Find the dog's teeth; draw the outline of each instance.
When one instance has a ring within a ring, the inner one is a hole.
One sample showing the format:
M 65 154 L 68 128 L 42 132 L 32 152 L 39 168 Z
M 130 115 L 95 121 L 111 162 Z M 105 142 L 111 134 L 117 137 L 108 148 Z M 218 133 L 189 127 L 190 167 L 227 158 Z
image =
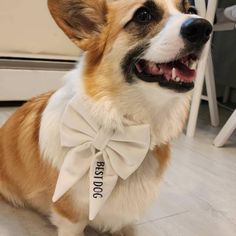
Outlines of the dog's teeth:
M 143 72 L 143 70 L 141 66 L 139 65 L 141 64 L 137 64 L 135 65 L 138 72 L 141 73 Z
M 160 74 L 163 74 L 163 70 L 164 69 L 160 68 Z
M 195 62 L 193 62 L 190 68 L 193 70 L 197 69 L 196 68 L 197 63 Z
M 176 76 L 176 69 L 174 67 L 172 70 L 172 79 L 175 80 Z
M 176 82 L 180 82 L 181 79 L 178 77 L 176 77 Z

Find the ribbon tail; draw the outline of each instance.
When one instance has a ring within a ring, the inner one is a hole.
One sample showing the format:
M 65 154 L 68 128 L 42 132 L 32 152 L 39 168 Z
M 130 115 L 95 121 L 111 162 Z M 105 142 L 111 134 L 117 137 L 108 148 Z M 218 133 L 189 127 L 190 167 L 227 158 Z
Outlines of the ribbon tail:
M 91 166 L 90 171 L 90 197 L 89 216 L 89 220 L 94 220 L 97 215 L 106 202 L 110 196 L 113 190 L 116 185 L 118 178 L 117 174 L 114 171 L 111 166 L 108 158 L 103 158 L 103 155 L 105 155 L 105 152 L 102 156 L 102 153 L 98 153 L 94 159 Z
M 88 147 L 83 150 L 78 149 L 80 148 L 76 148 L 74 149 L 68 153 L 62 166 L 60 171 L 55 190 L 52 201 L 56 202 L 67 192 L 75 185 L 78 180 L 84 176 L 89 169 L 90 165 L 91 156 L 91 152 Z

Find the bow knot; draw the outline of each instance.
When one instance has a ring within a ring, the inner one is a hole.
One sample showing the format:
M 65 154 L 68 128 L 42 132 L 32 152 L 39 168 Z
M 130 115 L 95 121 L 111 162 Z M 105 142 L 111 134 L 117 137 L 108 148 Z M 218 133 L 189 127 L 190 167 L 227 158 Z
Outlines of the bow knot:
M 107 146 L 109 141 L 113 135 L 113 132 L 106 131 L 102 129 L 100 129 L 96 135 L 95 140 L 94 138 L 93 144 L 96 149 L 100 151 L 103 151 Z
M 108 131 L 100 128 L 89 113 L 82 101 L 75 96 L 69 103 L 63 116 L 60 133 L 62 146 L 69 148 L 68 152 L 61 167 L 53 198 L 53 202 L 57 201 L 78 182 L 81 178 L 87 174 L 89 175 L 89 219 L 93 220 L 99 212 L 111 194 L 116 185 L 117 181 L 119 177 L 125 180 L 137 170 L 147 155 L 150 145 L 150 130 L 149 125 L 125 126 L 123 132 L 117 131 Z M 85 191 L 83 188 L 81 191 Z

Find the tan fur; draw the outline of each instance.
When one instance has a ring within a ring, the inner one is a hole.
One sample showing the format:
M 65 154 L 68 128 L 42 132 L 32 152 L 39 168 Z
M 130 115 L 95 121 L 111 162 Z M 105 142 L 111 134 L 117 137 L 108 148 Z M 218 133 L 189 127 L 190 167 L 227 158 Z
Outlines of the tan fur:
M 0 193 L 8 200 L 16 205 L 28 205 L 44 213 L 48 212 L 56 180 L 58 175 L 57 171 L 44 162 L 40 156 L 39 151 L 39 131 L 41 116 L 44 109 L 52 93 L 47 93 L 33 99 L 17 110 L 0 130 Z
M 157 159 L 159 164 L 158 175 L 161 176 L 162 176 L 167 167 L 168 162 L 170 158 L 170 145 L 168 144 L 166 145 L 164 145 L 160 147 L 157 147 L 154 152 L 154 155 Z
M 178 9 L 183 12 L 187 12 L 187 11 L 190 6 L 190 2 L 188 0 L 182 1 L 176 0 L 175 3 Z

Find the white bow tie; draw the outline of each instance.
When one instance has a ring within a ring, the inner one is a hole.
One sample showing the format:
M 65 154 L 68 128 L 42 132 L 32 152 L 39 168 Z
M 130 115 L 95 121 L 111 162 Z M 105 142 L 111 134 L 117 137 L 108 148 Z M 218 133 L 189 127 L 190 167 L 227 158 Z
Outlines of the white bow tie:
M 69 190 L 89 171 L 89 180 L 90 184 L 89 197 L 89 219 L 93 220 L 96 216 L 112 192 L 116 184 L 119 177 L 124 180 L 137 170 L 147 155 L 150 145 L 150 130 L 149 125 L 142 125 L 125 127 L 123 132 L 117 131 L 111 132 L 107 132 L 100 128 L 92 118 L 85 106 L 77 97 L 74 97 L 67 107 L 62 120 L 61 133 L 61 145 L 70 149 L 65 158 L 60 171 L 53 198 L 53 202 L 57 201 Z

